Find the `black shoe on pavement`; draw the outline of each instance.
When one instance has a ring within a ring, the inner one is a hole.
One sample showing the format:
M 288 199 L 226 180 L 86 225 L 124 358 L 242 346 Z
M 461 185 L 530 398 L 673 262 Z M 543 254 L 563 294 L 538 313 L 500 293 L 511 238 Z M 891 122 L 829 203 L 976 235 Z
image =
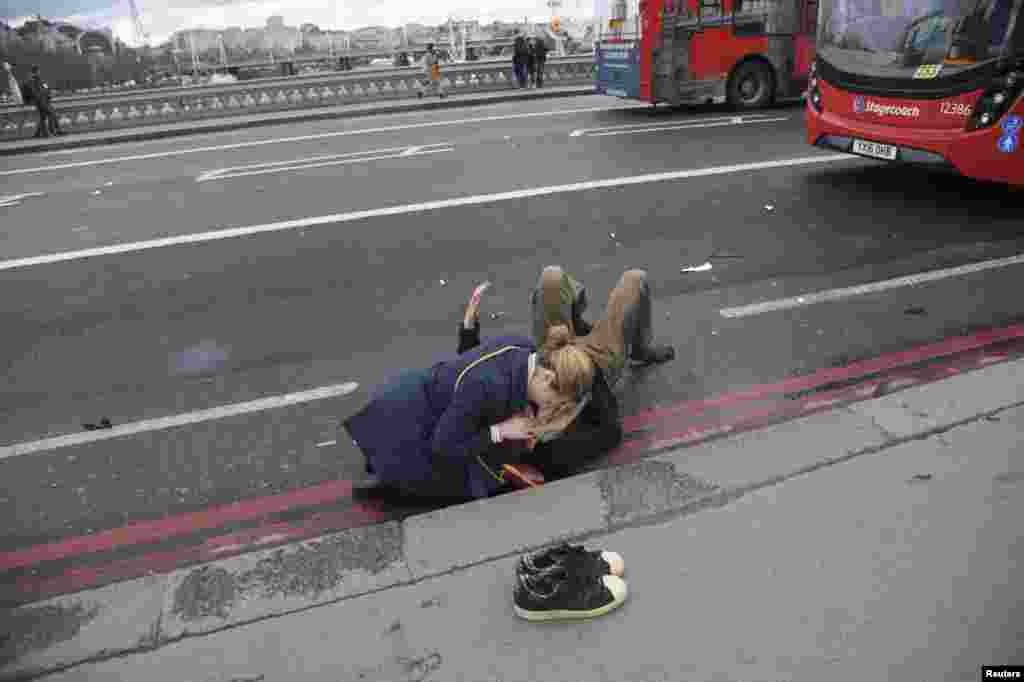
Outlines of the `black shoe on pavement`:
M 517 576 L 513 599 L 515 614 L 529 621 L 549 621 L 593 618 L 606 614 L 622 605 L 628 596 L 627 584 L 621 578 L 611 575 L 598 575 L 591 571 L 571 571 L 559 566 L 538 574 Z
M 555 566 L 564 566 L 571 570 L 589 571 L 598 575 L 613 575 L 619 577 L 624 576 L 624 560 L 618 553 L 607 551 L 588 551 L 583 546 L 564 543 L 529 554 L 523 555 L 517 565 L 517 574 L 522 575 L 538 574 L 548 570 Z
M 675 357 L 674 347 L 670 346 L 652 346 L 645 349 L 638 349 L 633 352 L 631 359 L 635 364 L 643 365 L 658 364 L 673 360 Z

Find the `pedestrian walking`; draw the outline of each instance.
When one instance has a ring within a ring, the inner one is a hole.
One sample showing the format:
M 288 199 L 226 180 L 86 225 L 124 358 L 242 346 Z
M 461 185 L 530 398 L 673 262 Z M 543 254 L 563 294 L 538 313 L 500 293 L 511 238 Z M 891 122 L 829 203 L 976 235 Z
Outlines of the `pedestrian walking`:
M 11 104 L 17 106 L 24 106 L 25 102 L 21 92 L 21 89 L 13 72 L 12 65 L 4 60 L 3 65 L 3 71 L 5 72 L 6 90 Z
M 527 84 L 528 71 L 527 73 L 529 50 L 525 37 L 521 34 L 517 34 L 514 41 L 513 54 L 513 63 L 515 78 L 520 88 L 525 88 Z
M 50 86 L 41 78 L 39 67 L 35 64 L 32 68 L 32 76 L 28 82 L 27 90 L 29 91 L 31 102 L 37 109 L 39 121 L 35 137 L 48 137 L 52 134 L 57 135 L 63 135 L 56 112 L 52 106 Z
M 426 45 L 426 51 L 423 62 L 426 78 L 417 94 L 422 99 L 428 89 L 438 94 L 440 98 L 445 98 L 446 94 L 443 87 L 441 70 L 440 65 L 440 58 L 432 43 Z
M 533 84 L 538 88 L 543 88 L 544 72 L 549 48 L 543 39 L 539 38 L 534 40 L 532 48 L 533 66 Z
M 533 87 L 535 82 L 535 71 L 536 67 L 534 47 L 537 38 L 530 38 L 527 42 L 527 52 L 525 56 L 527 80 L 528 87 Z

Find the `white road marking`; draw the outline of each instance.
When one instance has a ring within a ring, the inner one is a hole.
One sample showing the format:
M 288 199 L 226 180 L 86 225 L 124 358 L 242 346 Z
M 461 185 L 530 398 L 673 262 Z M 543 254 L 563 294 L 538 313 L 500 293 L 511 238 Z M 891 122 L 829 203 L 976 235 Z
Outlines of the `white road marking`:
M 623 134 L 630 134 L 640 132 L 652 132 L 721 126 L 722 125 L 741 125 L 751 123 L 772 122 L 790 120 L 789 116 L 773 117 L 765 115 L 751 115 L 753 116 L 739 117 L 735 116 L 702 118 L 685 121 L 670 121 L 659 123 L 634 124 L 575 130 L 570 133 L 570 137 L 588 136 L 592 137 Z
M 160 158 L 215 151 L 223 151 L 275 144 L 288 143 L 376 133 L 384 133 L 429 128 L 530 118 L 633 109 L 647 109 L 645 106 L 627 105 L 629 106 L 595 107 L 500 115 L 415 123 L 320 133 L 298 136 L 258 140 L 228 144 L 169 150 L 165 151 L 72 162 L 29 168 L 23 168 L 0 171 L 0 176 L 18 175 L 125 162 Z
M 448 146 L 444 143 L 414 147 L 403 147 L 328 155 L 283 161 L 278 161 L 218 169 L 204 172 L 196 178 L 196 182 L 201 182 L 272 173 L 294 171 L 320 167 L 411 157 L 453 151 L 454 147 Z
M 40 440 L 24 442 L 0 447 L 0 459 L 78 445 L 220 419 L 246 414 L 291 406 L 351 394 L 359 387 L 357 382 L 347 382 L 341 384 L 322 387 L 302 392 L 281 395 L 161 418 L 123 424 L 110 428 L 71 434 Z
M 822 291 L 804 295 L 743 306 L 721 309 L 720 314 L 727 318 L 739 318 L 826 302 L 836 301 L 855 296 L 877 293 L 891 289 L 922 284 L 994 269 L 1024 264 L 1024 254 L 1010 257 L 979 262 L 951 268 L 932 271 L 855 286 Z
M 270 223 L 173 236 L 138 242 L 132 242 L 0 261 L 0 271 L 113 255 L 139 252 L 152 249 L 195 244 L 258 234 L 298 229 L 328 224 L 351 222 L 373 218 L 411 214 L 457 207 L 479 205 L 543 196 L 702 177 L 842 161 L 857 160 L 847 154 L 811 156 L 697 169 L 674 171 L 530 188 L 490 194 L 455 197 L 427 202 L 302 218 Z
M 44 196 L 45 194 L 41 192 L 30 192 L 21 194 L 11 195 L 0 197 L 0 208 L 5 207 L 11 207 L 18 206 L 24 199 Z

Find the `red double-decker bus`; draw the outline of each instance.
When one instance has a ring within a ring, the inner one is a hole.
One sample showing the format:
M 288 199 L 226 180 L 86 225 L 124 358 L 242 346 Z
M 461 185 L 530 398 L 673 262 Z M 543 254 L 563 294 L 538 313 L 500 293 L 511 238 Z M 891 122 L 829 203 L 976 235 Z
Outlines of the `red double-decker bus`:
M 1024 24 L 1019 18 L 1022 0 L 821 0 L 816 60 L 810 77 L 806 113 L 809 144 L 896 163 L 907 163 L 956 172 L 974 178 L 1018 185 L 1024 184 L 1024 150 L 1019 149 L 1024 117 Z
M 806 88 L 810 64 L 813 60 L 818 0 L 640 0 L 636 17 L 625 16 L 625 1 L 618 2 L 609 24 L 610 32 L 602 36 L 595 48 L 598 92 L 621 97 L 671 105 L 726 102 L 740 109 L 760 108 L 778 99 L 801 96 Z

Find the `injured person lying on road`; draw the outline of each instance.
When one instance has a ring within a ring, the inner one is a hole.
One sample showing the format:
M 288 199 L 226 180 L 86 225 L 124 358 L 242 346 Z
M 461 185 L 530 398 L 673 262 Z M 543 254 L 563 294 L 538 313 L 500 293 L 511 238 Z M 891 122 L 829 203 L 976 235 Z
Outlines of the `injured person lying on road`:
M 622 439 L 618 403 L 612 391 L 628 359 L 641 365 L 673 359 L 672 347 L 651 347 L 651 298 L 644 271 L 627 271 L 610 295 L 605 316 L 592 326 L 584 321 L 585 291 L 580 283 L 557 267 L 545 268 L 531 299 L 535 339 L 508 335 L 480 342 L 479 307 L 487 282 L 474 291 L 459 329 L 458 355 L 421 370 L 405 371 L 375 390 L 369 403 L 344 423 L 348 433 L 365 456 L 368 478 L 355 486 L 356 497 L 385 496 L 399 500 L 454 503 L 489 496 L 573 474 L 590 461 L 618 446 Z

